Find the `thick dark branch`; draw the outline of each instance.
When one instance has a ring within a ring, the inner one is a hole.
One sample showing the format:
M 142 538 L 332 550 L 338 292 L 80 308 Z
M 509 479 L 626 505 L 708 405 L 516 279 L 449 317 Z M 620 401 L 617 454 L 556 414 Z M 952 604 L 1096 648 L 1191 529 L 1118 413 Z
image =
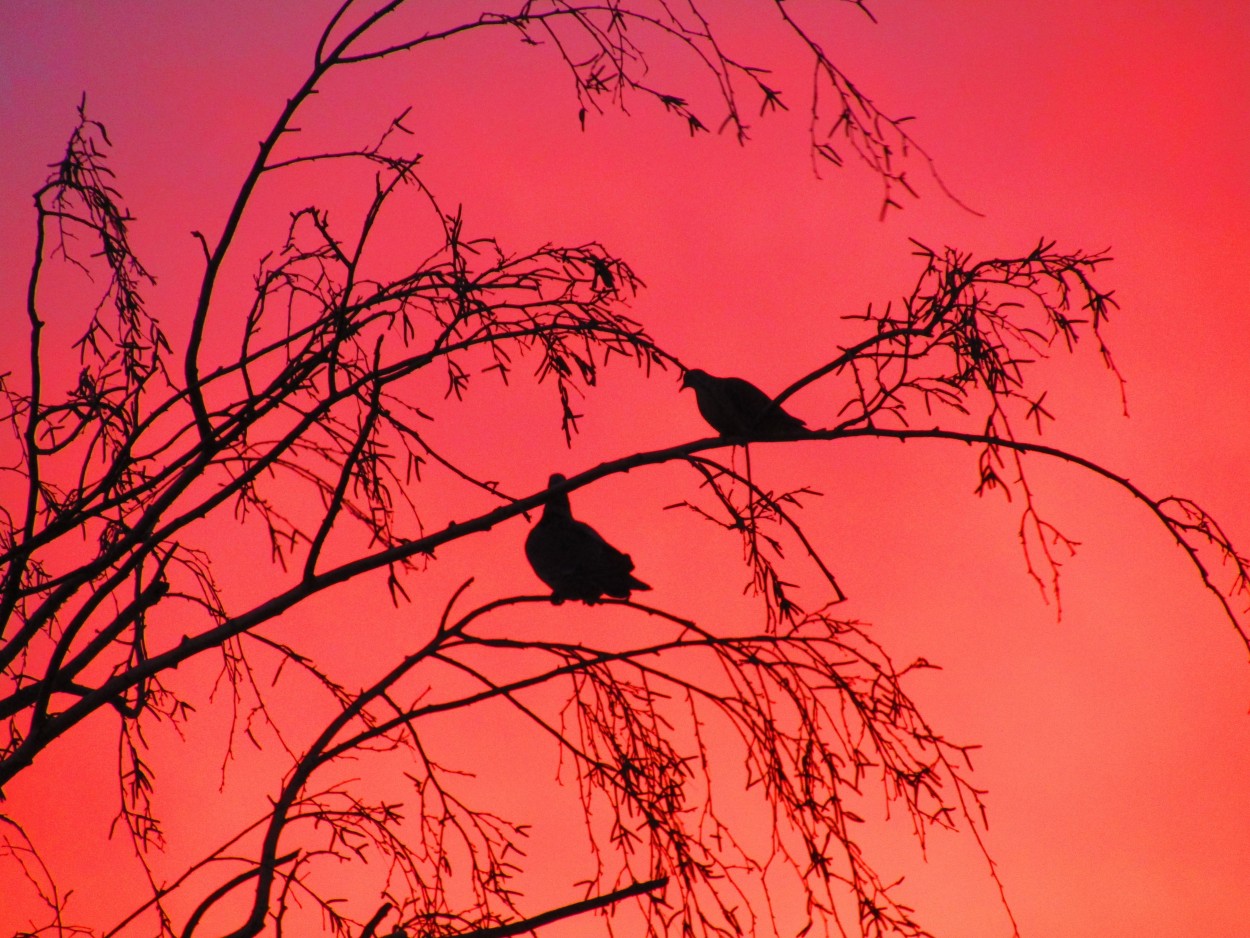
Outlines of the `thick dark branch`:
M 214 432 L 203 396 L 199 374 L 199 357 L 217 277 L 256 187 L 265 171 L 270 155 L 282 137 L 291 132 L 291 120 L 325 75 L 351 43 L 379 20 L 401 4 L 404 0 L 395 0 L 374 13 L 344 37 L 326 57 L 324 51 L 330 32 L 352 2 L 347 0 L 333 16 L 323 35 L 314 67 L 297 91 L 287 99 L 286 104 L 265 139 L 260 142 L 257 154 L 242 183 L 215 247 L 206 253 L 206 266 L 190 328 L 184 367 L 187 393 L 203 443 L 208 444 Z
M 326 507 L 324 517 L 311 543 L 304 570 L 304 578 L 309 579 L 315 574 L 316 564 L 332 526 L 341 508 L 353 473 L 356 469 L 362 454 L 372 437 L 380 410 L 381 380 L 373 382 L 367 414 L 353 447 L 343 462 L 338 481 Z M 374 373 L 378 371 L 377 363 L 380 350 L 380 342 L 375 354 Z
M 634 884 L 606 894 L 575 902 L 524 920 L 462 933 L 458 938 L 503 938 L 534 930 L 547 924 L 609 906 L 626 899 L 646 894 L 665 887 L 668 882 L 668 876 Z
M 242 872 L 220 886 L 201 902 L 188 919 L 181 938 L 191 938 L 201 919 L 214 905 L 239 886 L 261 874 L 262 870 L 258 867 Z M 294 851 L 281 857 L 276 857 L 271 865 L 276 868 L 291 862 L 299 856 L 299 851 Z
M 537 508 L 556 492 L 571 492 L 607 476 L 733 445 L 733 441 L 711 438 L 614 459 L 570 477 L 563 484 L 499 507 L 466 522 L 453 521 L 427 536 L 363 556 L 318 573 L 250 610 L 196 636 L 184 638 L 180 645 L 152 657 L 104 683 L 100 688 L 45 723 L 46 739 L 58 736 L 94 711 L 143 681 L 284 612 L 313 595 L 361 575 L 436 550 L 440 546 L 472 534 L 486 532 L 502 522 Z M 1250 652 L 1250 637 L 1239 615 L 1209 575 L 1195 548 L 1187 542 L 1160 504 L 1129 481 L 1094 462 L 1056 447 L 981 434 L 939 429 L 915 430 L 862 427 L 812 431 L 802 438 L 811 441 L 859 438 L 943 440 L 971 445 L 991 445 L 1022 453 L 1045 455 L 1076 465 L 1119 486 L 1150 509 L 1187 553 L 1209 591 L 1215 595 L 1231 624 Z M 0 787 L 29 764 L 37 749 L 22 745 L 0 768 Z M 752 445 L 785 445 L 758 443 Z
M 22 431 L 25 449 L 26 496 L 20 536 L 16 538 L 3 580 L 3 591 L 0 595 L 0 639 L 4 636 L 6 626 L 15 610 L 32 553 L 41 484 L 41 468 L 37 432 L 42 402 L 42 384 L 41 335 L 44 324 L 38 312 L 39 280 L 44 261 L 45 243 L 45 219 L 42 215 L 42 190 L 34 196 L 40 215 L 36 228 L 34 260 L 28 282 L 26 304 L 30 333 L 30 391 L 26 424 Z

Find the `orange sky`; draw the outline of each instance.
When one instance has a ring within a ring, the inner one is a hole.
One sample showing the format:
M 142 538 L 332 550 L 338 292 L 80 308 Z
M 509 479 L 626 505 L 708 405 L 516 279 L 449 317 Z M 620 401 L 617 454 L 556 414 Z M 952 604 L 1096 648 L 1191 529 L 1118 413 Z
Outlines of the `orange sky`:
M 607 114 L 579 132 L 568 83 L 543 54 L 501 37 L 446 44 L 383 70 L 392 84 L 352 77 L 327 89 L 305 122 L 308 137 L 367 141 L 408 102 L 428 184 L 474 228 L 512 245 L 597 239 L 628 260 L 647 284 L 632 308 L 661 344 L 691 366 L 744 375 L 774 393 L 832 356 L 854 333 L 838 318 L 905 293 L 918 272 L 907 238 L 989 254 L 1025 252 L 1043 235 L 1070 249 L 1110 249 L 1116 261 L 1101 274 L 1120 304 L 1107 335 L 1127 384 L 1129 420 L 1092 347 L 1052 366 L 1050 443 L 1096 459 L 1152 494 L 1188 494 L 1213 513 L 1240 544 L 1250 542 L 1245 466 L 1250 465 L 1250 335 L 1244 313 L 1250 259 L 1250 8 L 1243 3 L 882 3 L 875 26 L 849 8 L 828 18 L 827 51 L 887 113 L 906 114 L 948 187 L 984 217 L 968 214 L 913 169 L 922 198 L 878 222 L 879 184 L 857 165 L 815 180 L 805 148 L 804 67 L 780 71 L 795 109 L 758 123 L 748 147 L 714 135 L 697 138 L 640 105 L 631 118 Z M 896 660 L 922 655 L 944 669 L 918 676 L 911 690 L 951 738 L 980 744 L 973 781 L 990 792 L 989 845 L 1024 936 L 1244 935 L 1250 912 L 1250 676 L 1244 648 L 1164 531 L 1121 493 L 1070 468 L 1036 464 L 1034 488 L 1061 528 L 1083 546 L 1064 568 L 1062 620 L 1037 594 L 1015 540 L 1015 506 L 972 497 L 976 468 L 965 447 L 860 442 L 759 448 L 753 470 L 778 485 L 809 483 L 822 492 L 807 520 L 850 597 L 843 614 L 867 620 Z M 0 33 L 0 307 L 6 326 L 21 324 L 33 225 L 30 197 L 63 147 L 80 93 L 108 128 L 140 255 L 159 280 L 151 305 L 171 335 L 181 338 L 202 259 L 190 231 L 216 232 L 258 140 L 305 71 L 326 4 L 17 4 Z M 572 473 L 616 456 L 708 435 L 673 373 L 646 376 L 619 365 L 584 402 L 582 432 L 569 451 L 550 403 L 534 403 L 532 419 L 481 389 L 462 413 L 432 405 L 466 462 L 530 494 L 554 471 Z M 579 491 L 573 507 L 631 553 L 655 603 L 683 614 L 732 615 L 744 574 L 720 572 L 734 551 L 700 543 L 695 522 L 663 511 L 679 474 L 663 466 Z M 110 759 L 80 747 L 54 751 L 6 792 L 77 894 L 78 919 L 109 921 L 118 910 L 104 834 L 108 816 L 90 814 Z M 911 886 L 908 897 L 935 933 L 985 938 L 1011 932 L 970 839 L 937 836 L 924 863 L 902 836 L 881 834 Z M 465 575 L 477 574 L 478 599 L 538 588 L 520 558 L 525 525 L 517 521 L 439 555 L 417 607 L 437 610 Z M 403 653 L 403 621 L 380 595 L 340 597 L 298 611 L 293 621 L 329 654 L 343 654 L 343 610 L 365 619 L 370 655 L 342 662 L 363 680 L 387 653 Z M 187 772 L 166 768 L 171 826 L 191 826 L 218 783 L 211 716 L 184 755 Z M 248 245 L 279 236 L 285 210 L 313 199 L 294 185 L 260 199 L 278 220 L 247 229 Z M 816 427 L 834 418 L 816 384 L 786 406 Z M 773 43 L 772 35 L 730 4 L 729 41 Z M 576 630 L 588 614 L 567 609 L 526 617 L 522 626 Z M 52 792 L 84 809 L 85 821 L 38 809 Z M 9 345 L 0 372 L 19 369 L 26 349 Z M 0 934 L 23 922 L 0 901 Z M 438 524 L 473 506 L 448 505 L 431 519 Z M 256 585 L 228 572 L 222 578 L 244 594 Z M 555 770 L 531 766 L 538 788 Z M 244 287 L 251 267 L 227 270 Z

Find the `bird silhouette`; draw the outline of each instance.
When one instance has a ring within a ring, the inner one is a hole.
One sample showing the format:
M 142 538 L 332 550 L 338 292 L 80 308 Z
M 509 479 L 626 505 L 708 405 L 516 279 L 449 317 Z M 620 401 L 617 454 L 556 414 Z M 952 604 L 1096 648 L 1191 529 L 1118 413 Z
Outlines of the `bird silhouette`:
M 558 604 L 568 599 L 594 604 L 604 596 L 628 599 L 633 590 L 651 590 L 650 586 L 631 575 L 634 565 L 630 557 L 610 545 L 590 526 L 573 518 L 567 494 L 561 493 L 550 497 L 539 520 L 529 532 L 525 545 L 526 556 L 536 575 L 552 589 L 552 602 Z M 549 489 L 566 481 L 562 474 L 552 474 L 548 483 Z
M 750 382 L 736 377 L 717 377 L 698 369 L 689 369 L 683 375 L 682 388 L 694 388 L 698 408 L 707 423 L 721 435 L 759 441 L 792 438 L 807 427 L 804 421 L 788 413 L 778 406 L 772 406 L 772 398 Z

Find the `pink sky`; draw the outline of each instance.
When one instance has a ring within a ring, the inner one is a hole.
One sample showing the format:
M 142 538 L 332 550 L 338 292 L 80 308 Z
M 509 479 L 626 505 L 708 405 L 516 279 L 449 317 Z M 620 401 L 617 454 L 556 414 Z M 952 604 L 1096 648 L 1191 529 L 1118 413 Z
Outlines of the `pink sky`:
M 409 102 L 427 183 L 479 231 L 513 245 L 597 239 L 628 260 L 647 284 L 632 307 L 659 342 L 691 366 L 748 377 L 773 393 L 822 363 L 855 334 L 840 318 L 906 293 L 918 271 L 908 238 L 985 255 L 1026 252 L 1043 235 L 1067 249 L 1109 249 L 1116 260 L 1101 273 L 1121 306 L 1106 334 L 1127 383 L 1129 419 L 1093 347 L 1044 367 L 1052 382 L 1047 442 L 1094 458 L 1154 495 L 1187 494 L 1216 515 L 1239 544 L 1250 543 L 1246 466 L 1250 464 L 1250 337 L 1245 314 L 1250 245 L 1250 6 L 1225 4 L 882 2 L 874 25 L 848 7 L 826 18 L 827 51 L 887 113 L 915 115 L 911 128 L 951 190 L 983 216 L 960 209 L 915 167 L 920 199 L 878 221 L 879 184 L 857 165 L 815 179 L 805 150 L 804 67 L 786 75 L 793 111 L 757 122 L 747 147 L 714 135 L 697 138 L 644 107 L 591 120 L 581 133 L 567 80 L 542 53 L 501 37 L 448 43 L 379 71 L 331 85 L 304 123 L 309 138 L 365 142 Z M 808 524 L 850 596 L 843 615 L 865 619 L 898 662 L 921 655 L 944 669 L 917 677 L 911 690 L 949 737 L 979 745 L 974 781 L 989 792 L 991 850 L 1023 935 L 1074 938 L 1244 934 L 1250 911 L 1250 672 L 1244 647 L 1164 530 L 1121 492 L 1065 466 L 1035 464 L 1034 489 L 1061 529 L 1083 546 L 1063 570 L 1063 619 L 1029 580 L 1015 535 L 1017 506 L 972 496 L 976 466 L 963 446 L 855 442 L 759 448 L 753 468 L 776 485 L 810 483 L 826 495 L 808 508 Z M 33 222 L 30 197 L 63 147 L 80 94 L 108 129 L 140 256 L 160 281 L 151 305 L 177 340 L 203 263 L 191 231 L 216 232 L 258 140 L 305 72 L 326 4 L 18 4 L 0 34 L 0 304 L 7 328 L 21 328 Z M 554 471 L 576 472 L 613 457 L 708 435 L 673 372 L 647 376 L 620 365 L 584 403 L 582 433 L 568 450 L 549 402 L 516 419 L 517 403 L 479 392 L 462 412 L 432 404 L 465 461 L 528 495 Z M 689 614 L 736 615 L 743 574 L 722 572 L 733 551 L 697 543 L 698 526 L 667 512 L 677 473 L 663 466 L 583 490 L 574 508 L 631 553 L 655 603 Z M 98 794 L 112 758 L 82 746 L 57 749 L 5 793 L 75 895 L 76 919 L 112 923 L 126 849 L 101 845 L 110 817 Z M 879 834 L 894 871 L 908 874 L 909 898 L 934 933 L 986 938 L 1011 931 L 971 839 L 937 836 L 922 861 L 899 827 Z M 443 553 L 424 584 L 432 610 L 471 572 L 483 597 L 537 589 L 520 556 L 526 526 L 517 520 L 479 543 Z M 394 613 L 382 590 L 301 609 L 294 624 L 336 654 L 344 609 L 369 608 L 371 653 L 402 652 Z M 171 826 L 191 828 L 216 787 L 220 739 L 207 727 L 180 756 L 188 771 L 166 768 Z M 304 193 L 296 180 L 260 198 L 275 220 L 246 229 L 249 246 L 279 237 L 287 209 L 342 193 Z M 816 427 L 834 418 L 817 384 L 786 405 Z M 771 34 L 727 2 L 730 41 L 772 43 Z M 563 609 L 525 620 L 576 631 L 586 612 Z M 0 370 L 21 372 L 24 346 L 6 346 Z M 579 874 L 559 872 L 546 885 L 557 898 Z M 0 901 L 0 933 L 24 922 Z M 51 793 L 82 810 L 39 811 Z M 343 667 L 369 674 L 377 659 L 347 657 Z M 241 264 L 226 272 L 244 289 L 252 269 Z M 226 573 L 227 584 L 244 594 L 256 584 Z M 531 766 L 536 791 L 555 770 Z M 75 327 L 52 322 L 48 332 L 66 339 Z M 474 507 L 447 505 L 438 523 Z

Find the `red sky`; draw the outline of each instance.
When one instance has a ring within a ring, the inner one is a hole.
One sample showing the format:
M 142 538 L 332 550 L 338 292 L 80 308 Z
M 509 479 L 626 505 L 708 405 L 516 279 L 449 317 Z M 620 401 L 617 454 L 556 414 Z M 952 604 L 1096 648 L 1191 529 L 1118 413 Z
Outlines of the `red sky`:
M 1245 466 L 1250 465 L 1250 343 L 1244 290 L 1250 273 L 1250 8 L 1241 3 L 880 3 L 876 26 L 850 9 L 826 18 L 826 50 L 887 113 L 915 115 L 911 128 L 952 191 L 983 216 L 963 211 L 915 167 L 920 199 L 878 221 L 879 185 L 858 165 L 814 179 L 805 145 L 803 65 L 786 74 L 793 111 L 758 122 L 746 148 L 716 134 L 695 139 L 639 103 L 632 117 L 597 117 L 580 133 L 568 82 L 543 53 L 500 38 L 446 44 L 382 70 L 388 80 L 333 83 L 309 115 L 306 133 L 367 141 L 407 103 L 427 183 L 477 230 L 516 245 L 597 239 L 628 260 L 647 284 L 632 309 L 660 342 L 690 365 L 749 378 L 774 393 L 829 358 L 852 334 L 840 318 L 905 293 L 918 272 L 907 238 L 987 255 L 1025 252 L 1043 235 L 1065 248 L 1109 249 L 1116 260 L 1101 275 L 1121 306 L 1106 334 L 1127 383 L 1129 419 L 1092 347 L 1049 368 L 1056 422 L 1045 441 L 1096 459 L 1151 493 L 1193 496 L 1242 544 L 1250 542 Z M 1015 540 L 1015 506 L 974 498 L 975 466 L 964 447 L 879 443 L 769 447 L 752 458 L 775 485 L 809 483 L 826 494 L 809 508 L 809 524 L 851 597 L 844 615 L 866 619 L 897 661 L 921 654 L 944 668 L 918 677 L 912 690 L 950 737 L 979 744 L 974 781 L 990 792 L 989 846 L 1024 936 L 1244 935 L 1250 911 L 1250 677 L 1244 648 L 1167 534 L 1119 491 L 1064 466 L 1036 465 L 1035 490 L 1060 527 L 1083 546 L 1063 570 L 1063 619 L 1037 595 Z M 180 336 L 202 262 L 191 231 L 216 232 L 257 143 L 307 67 L 325 3 L 14 4 L 0 33 L 0 316 L 19 328 L 34 227 L 30 197 L 65 143 L 80 94 L 108 129 L 140 256 L 159 279 L 152 306 L 172 336 Z M 617 455 L 707 435 L 674 373 L 645 376 L 621 365 L 584 401 L 583 433 L 566 449 L 555 412 L 537 405 L 533 420 L 481 394 L 457 424 L 446 408 L 447 436 L 471 466 L 494 470 L 514 493 L 537 491 L 551 471 L 575 472 Z M 574 509 L 630 551 L 657 604 L 719 609 L 718 588 L 735 597 L 745 575 L 718 573 L 726 551 L 690 547 L 698 528 L 663 511 L 678 474 L 664 468 L 617 478 L 576 494 Z M 95 846 L 108 820 L 35 810 L 49 794 L 90 807 L 109 760 L 79 748 L 56 752 L 7 793 L 78 894 L 79 919 L 113 908 L 107 849 Z M 924 863 L 902 837 L 883 834 L 912 887 L 908 896 L 935 933 L 988 938 L 1011 932 L 969 839 L 936 837 Z M 469 571 L 500 595 L 537 589 L 519 554 L 526 527 L 518 520 L 476 547 L 442 554 L 425 587 L 435 609 Z M 192 750 L 170 801 L 171 824 L 188 823 L 216 785 L 217 754 Z M 344 605 L 300 612 L 300 623 L 337 649 Z M 772 33 L 730 3 L 728 41 L 772 47 Z M 816 385 L 786 405 L 814 426 L 833 418 Z M 395 615 L 381 596 L 363 598 L 380 629 L 367 646 L 384 655 Z M 285 209 L 310 200 L 297 189 L 261 196 L 281 226 Z M 19 369 L 24 347 L 4 347 L 0 372 Z M 562 609 L 553 620 L 570 629 L 583 620 Z M 22 920 L 0 907 L 0 933 Z M 279 232 L 257 225 L 252 244 Z

